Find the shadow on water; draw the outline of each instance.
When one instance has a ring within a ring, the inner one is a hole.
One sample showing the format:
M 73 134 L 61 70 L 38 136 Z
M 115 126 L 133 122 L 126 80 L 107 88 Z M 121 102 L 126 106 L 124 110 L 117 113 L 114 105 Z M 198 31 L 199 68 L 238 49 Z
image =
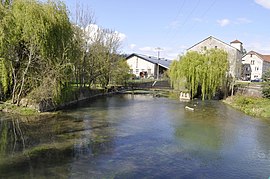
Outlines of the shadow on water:
M 0 113 L 0 178 L 36 178 L 41 177 L 52 178 L 163 178 L 267 178 L 269 174 L 270 162 L 270 142 L 269 137 L 270 125 L 266 123 L 247 116 L 217 101 L 194 101 L 185 103 L 165 98 L 156 98 L 150 95 L 118 95 L 111 97 L 106 97 L 87 101 L 64 111 L 60 114 L 51 116 L 41 116 L 37 118 L 28 118 L 24 119 Z M 193 107 L 194 111 L 185 110 L 185 106 Z

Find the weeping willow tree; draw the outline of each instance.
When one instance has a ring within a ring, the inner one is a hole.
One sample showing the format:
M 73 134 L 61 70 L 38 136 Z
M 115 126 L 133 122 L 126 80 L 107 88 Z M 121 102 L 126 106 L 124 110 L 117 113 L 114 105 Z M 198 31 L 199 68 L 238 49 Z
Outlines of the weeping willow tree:
M 215 96 L 216 93 L 219 88 L 223 89 L 226 84 L 227 78 L 227 73 L 229 69 L 228 59 L 227 58 L 228 54 L 224 51 L 219 49 L 212 49 L 201 55 L 199 52 L 189 52 L 179 61 L 175 61 L 171 64 L 169 74 L 172 86 L 176 89 L 186 89 L 190 93 L 192 98 L 197 94 L 199 88 L 202 95 L 202 99 L 210 99 Z
M 10 74 L 9 69 L 5 63 L 4 59 L 2 58 L 0 58 L 0 99 L 1 101 L 1 96 L 5 96 L 7 94 L 10 83 Z
M 47 92 L 35 96 L 51 97 L 55 97 L 59 96 L 61 89 L 69 79 L 71 74 L 70 69 L 72 69 L 72 56 L 71 51 L 75 51 L 71 44 L 74 36 L 72 26 L 70 22 L 65 4 L 57 0 L 54 1 L 40 2 L 36 0 L 14 0 L 8 9 L 0 4 L 0 66 L 1 70 L 0 77 L 2 91 L 7 91 L 7 84 L 9 84 L 11 98 L 13 103 L 19 105 L 21 98 L 28 95 L 31 91 L 40 89 L 43 93 L 45 88 Z

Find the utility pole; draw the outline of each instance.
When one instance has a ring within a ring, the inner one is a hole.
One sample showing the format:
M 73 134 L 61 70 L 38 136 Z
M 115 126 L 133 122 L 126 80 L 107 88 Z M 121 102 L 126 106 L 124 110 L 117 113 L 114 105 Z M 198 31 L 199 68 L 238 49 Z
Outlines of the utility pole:
M 163 50 L 162 48 L 158 47 L 154 49 L 157 51 L 157 79 L 159 79 L 159 61 L 160 57 L 159 59 L 160 53 L 160 51 Z

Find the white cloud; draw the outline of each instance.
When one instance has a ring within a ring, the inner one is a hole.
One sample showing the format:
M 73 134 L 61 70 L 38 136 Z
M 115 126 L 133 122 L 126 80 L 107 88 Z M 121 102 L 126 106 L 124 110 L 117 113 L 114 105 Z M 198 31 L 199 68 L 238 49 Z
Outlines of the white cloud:
M 227 26 L 231 24 L 235 24 L 238 25 L 243 24 L 247 24 L 252 23 L 252 21 L 244 17 L 239 17 L 241 18 L 238 18 L 234 20 L 230 20 L 225 18 L 226 19 L 223 19 L 217 20 L 217 23 L 222 27 Z
M 87 33 L 88 42 L 90 43 L 96 40 L 94 39 L 96 38 L 100 35 L 99 34 L 103 29 L 97 25 L 95 24 L 91 24 L 89 25 L 85 28 L 85 32 Z M 114 36 L 118 38 L 120 42 L 122 42 L 126 39 L 126 35 L 117 31 L 114 31 L 111 33 L 106 34 L 107 37 L 111 37 Z M 105 30 L 104 32 L 106 32 Z
M 118 36 L 120 41 L 121 42 L 125 40 L 126 39 L 126 35 L 117 31 L 115 31 L 114 34 Z
M 130 44 L 129 47 L 130 49 L 134 49 L 136 46 L 136 44 Z
M 140 51 L 145 52 L 153 52 L 154 50 L 154 48 L 153 47 L 145 46 L 147 47 L 143 47 L 139 48 Z
M 217 20 L 218 24 L 222 27 L 229 25 L 231 22 L 229 19 L 220 19 L 222 20 Z
M 241 18 L 237 18 L 235 22 L 237 24 L 247 24 L 252 23 L 252 21 L 246 18 L 242 17 Z
M 255 4 L 256 3 L 260 5 L 265 8 L 270 9 L 270 1 L 268 0 L 255 0 Z

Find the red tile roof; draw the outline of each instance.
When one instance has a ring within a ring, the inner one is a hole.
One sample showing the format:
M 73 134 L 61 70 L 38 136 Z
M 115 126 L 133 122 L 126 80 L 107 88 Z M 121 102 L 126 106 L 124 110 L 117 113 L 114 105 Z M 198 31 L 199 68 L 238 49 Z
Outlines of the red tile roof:
M 242 42 L 238 40 L 235 40 L 229 43 L 241 43 L 242 45 Z
M 253 54 L 258 56 L 263 60 L 269 62 L 270 62 L 270 55 L 263 55 L 259 53 L 254 51 L 251 51 L 246 54 Z

